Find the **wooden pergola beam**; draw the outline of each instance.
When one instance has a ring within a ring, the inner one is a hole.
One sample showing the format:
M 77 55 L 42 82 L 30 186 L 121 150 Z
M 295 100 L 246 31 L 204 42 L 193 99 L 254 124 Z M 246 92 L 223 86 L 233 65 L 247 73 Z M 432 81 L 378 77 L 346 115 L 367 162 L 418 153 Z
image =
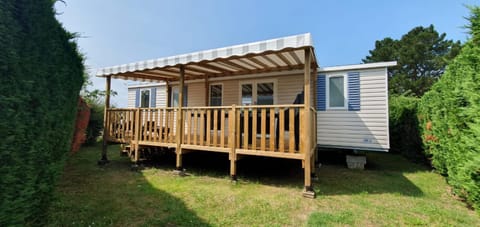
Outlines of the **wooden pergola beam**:
M 262 62 L 255 57 L 254 57 L 247 59 L 255 63 L 256 64 L 257 64 L 264 68 L 268 68 L 270 67 L 266 64 Z
M 210 71 L 199 69 L 197 68 L 202 66 L 195 65 L 191 64 L 193 65 L 185 65 L 185 68 L 186 70 L 195 72 L 202 73 L 202 75 L 205 74 L 210 74 L 215 73 Z M 196 68 L 192 68 L 192 66 L 194 67 L 198 67 Z M 219 71 L 215 70 L 213 71 L 217 72 Z
M 170 68 L 166 68 L 158 69 L 154 70 L 154 72 L 166 72 L 170 73 L 176 77 L 178 77 L 179 72 L 177 69 L 176 71 L 174 67 Z M 189 73 L 185 70 L 185 76 L 191 77 L 200 76 L 202 75 L 197 74 Z
M 194 72 L 196 73 L 200 73 L 201 74 L 196 74 L 201 76 L 203 75 L 211 73 L 211 72 L 199 70 L 195 69 L 189 68 L 186 67 L 186 71 Z
M 140 72 L 134 72 L 130 74 L 136 75 L 132 78 L 136 78 L 152 80 L 162 81 L 173 80 L 174 78 L 162 75 L 163 76 L 161 76 L 157 74 L 146 73 Z M 127 74 L 124 76 L 128 77 L 132 77 Z
M 286 52 L 295 60 L 296 64 L 302 64 L 301 60 L 299 58 L 295 52 L 296 51 L 292 51 L 290 52 Z
M 280 58 L 286 65 L 290 66 L 294 65 L 282 54 L 284 53 L 278 53 L 276 56 Z
M 236 68 L 241 71 L 248 71 L 252 69 L 247 68 L 236 63 L 231 61 L 223 60 L 224 61 L 220 61 L 220 62 L 225 64 L 231 67 Z
M 245 64 L 255 69 L 262 69 L 256 66 L 257 65 L 252 64 L 249 62 L 247 61 L 250 59 L 244 58 L 238 58 L 240 59 L 235 59 L 243 63 L 244 64 Z
M 263 55 L 265 56 L 261 56 L 264 58 L 276 67 L 281 67 L 281 65 L 280 65 L 273 60 L 267 55 Z
M 204 63 L 199 63 L 195 65 L 197 65 L 197 66 L 206 68 L 211 70 L 216 71 L 221 73 L 222 72 L 227 72 L 225 71 L 231 72 L 235 72 L 224 68 L 223 68 L 211 65 L 212 64 Z
M 264 73 L 271 72 L 287 70 L 299 69 L 303 69 L 303 63 L 302 65 L 284 66 L 273 68 L 260 69 L 247 71 L 239 71 L 232 73 L 230 73 L 226 75 L 221 73 L 217 74 L 211 74 L 208 76 L 213 77 L 232 76 L 248 74 Z
M 242 56 L 234 56 L 223 59 L 218 59 L 211 61 L 205 61 L 181 65 L 183 69 L 184 80 L 202 79 L 207 75 L 212 78 L 216 78 L 224 76 L 233 76 L 245 74 L 250 74 L 270 72 L 298 69 L 303 69 L 304 62 L 300 60 L 299 56 L 294 52 L 301 50 L 304 52 L 309 52 L 310 60 L 314 59 L 314 53 L 310 47 L 304 47 L 300 48 L 292 48 L 276 51 L 267 51 L 260 54 L 255 54 L 253 53 Z M 115 74 L 115 76 L 125 77 L 127 79 L 137 79 L 157 81 L 179 81 L 180 68 L 172 66 L 166 66 L 168 67 L 141 71 Z M 272 59 L 271 54 L 273 54 L 278 57 L 285 65 Z M 316 67 L 316 62 L 310 62 L 310 67 Z M 287 58 L 286 54 L 289 54 L 291 58 Z M 208 64 L 210 63 L 215 63 L 219 65 Z M 238 62 L 231 61 L 236 59 Z M 274 67 L 270 66 L 271 63 Z

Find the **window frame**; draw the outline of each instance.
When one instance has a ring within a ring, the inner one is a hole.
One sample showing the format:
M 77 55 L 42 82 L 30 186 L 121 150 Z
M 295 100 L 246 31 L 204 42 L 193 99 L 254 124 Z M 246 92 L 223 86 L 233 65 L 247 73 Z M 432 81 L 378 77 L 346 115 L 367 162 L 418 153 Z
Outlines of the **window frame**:
M 150 108 L 151 106 L 151 101 L 152 97 L 151 92 L 151 88 L 143 88 L 139 90 L 140 94 L 138 95 L 140 95 L 139 100 L 140 104 L 139 102 L 139 108 Z M 149 95 L 147 106 L 144 107 L 142 104 L 143 98 L 142 99 L 142 94 L 144 91 L 148 91 L 148 97 Z
M 209 94 L 208 101 L 208 105 L 211 106 L 211 104 L 212 86 L 221 85 L 221 105 L 219 106 L 223 106 L 224 102 L 224 84 L 222 83 L 210 83 L 209 86 L 209 91 L 208 96 Z
M 326 75 L 326 97 L 326 109 L 329 110 L 347 110 L 348 108 L 348 78 L 347 74 L 343 73 L 345 74 L 334 74 Z M 343 77 L 344 93 L 344 106 L 342 107 L 331 107 L 330 104 L 330 78 L 334 78 L 337 77 Z
M 179 107 L 173 105 L 174 103 L 174 93 L 175 89 L 178 90 L 178 95 L 179 93 L 179 92 L 180 85 L 172 85 L 171 87 L 170 98 L 169 96 L 170 102 L 170 107 Z M 188 87 L 186 83 L 184 86 L 185 91 L 186 90 L 187 90 L 186 94 L 183 94 L 186 103 L 183 103 L 183 99 L 182 101 L 183 107 L 187 107 L 188 105 Z
M 275 79 L 268 79 L 248 80 L 244 80 L 239 82 L 238 103 L 240 105 L 242 105 L 242 85 L 249 84 L 253 85 L 252 86 L 252 101 L 254 104 L 251 105 L 257 105 L 258 99 L 257 101 L 258 95 L 257 88 L 259 83 L 273 83 L 273 104 L 271 105 L 277 105 L 278 101 L 278 81 L 275 77 Z

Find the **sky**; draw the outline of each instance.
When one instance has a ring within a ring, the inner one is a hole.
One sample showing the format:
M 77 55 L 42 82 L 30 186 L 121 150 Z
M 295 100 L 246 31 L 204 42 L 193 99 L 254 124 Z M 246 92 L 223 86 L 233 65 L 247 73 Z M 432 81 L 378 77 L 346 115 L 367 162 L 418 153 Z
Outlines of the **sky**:
M 259 0 L 142 0 L 66 0 L 66 5 L 60 1 L 56 3 L 57 18 L 69 32 L 77 32 L 80 36 L 77 41 L 81 51 L 86 57 L 85 63 L 91 76 L 94 88 L 105 89 L 105 79 L 95 77 L 96 70 L 104 67 L 222 47 L 310 32 L 312 36 L 317 60 L 321 67 L 360 63 L 374 47 L 375 41 L 389 37 L 397 39 L 415 27 L 434 25 L 438 32 L 447 34 L 447 39 L 459 40 L 463 42 L 469 37 L 464 27 L 469 11 L 464 5 L 480 5 L 480 0 L 363 0 L 359 1 L 349 0 L 296 0 L 292 1 L 280 0 L 263 1 Z M 111 99 L 115 107 L 127 107 L 127 86 L 131 81 L 112 79 L 112 88 L 119 94 Z

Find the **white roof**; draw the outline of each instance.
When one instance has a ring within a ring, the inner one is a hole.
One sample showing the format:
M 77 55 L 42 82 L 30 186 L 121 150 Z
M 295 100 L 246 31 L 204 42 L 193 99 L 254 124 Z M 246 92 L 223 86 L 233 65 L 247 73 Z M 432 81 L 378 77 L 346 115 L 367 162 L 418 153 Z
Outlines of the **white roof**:
M 273 68 L 282 68 L 279 66 L 297 66 L 303 59 L 301 48 L 313 47 L 311 35 L 310 33 L 303 34 L 268 40 L 214 49 L 161 58 L 148 60 L 102 68 L 97 71 L 96 75 L 100 77 L 111 76 L 115 78 L 130 79 L 143 75 L 143 81 L 152 81 L 155 75 L 159 76 L 159 80 L 169 80 L 175 71 L 176 66 L 191 64 L 190 72 L 186 68 L 186 73 L 190 73 L 192 77 L 199 76 L 203 74 L 220 74 L 225 72 L 232 73 L 257 70 L 263 70 L 267 66 Z M 268 54 L 283 50 L 289 50 L 290 48 L 293 52 L 281 56 L 273 55 L 265 60 L 257 56 L 259 54 Z M 249 56 L 258 57 L 257 59 L 245 58 L 238 60 L 236 59 L 242 56 Z M 226 59 L 217 63 L 215 60 Z M 275 61 L 272 63 L 272 56 Z M 225 68 L 225 71 L 220 70 Z M 257 60 L 261 61 L 259 64 Z
M 360 64 L 344 65 L 338 66 L 322 67 L 318 68 L 317 72 L 327 72 L 338 71 L 353 70 L 366 69 L 377 68 L 381 68 L 394 66 L 398 65 L 396 61 L 391 61 L 387 62 L 382 62 L 370 63 Z

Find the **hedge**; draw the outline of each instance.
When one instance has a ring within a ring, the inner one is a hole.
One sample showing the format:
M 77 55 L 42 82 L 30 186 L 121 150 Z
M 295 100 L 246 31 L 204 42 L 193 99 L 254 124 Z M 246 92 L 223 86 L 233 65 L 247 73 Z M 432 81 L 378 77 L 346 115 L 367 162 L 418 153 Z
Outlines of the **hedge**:
M 447 181 L 454 187 L 454 192 L 463 198 L 476 209 L 480 209 L 480 80 L 480 7 L 471 8 L 470 26 L 472 37 L 464 46 L 458 56 L 448 66 L 444 75 L 421 100 L 420 111 L 422 134 L 425 151 L 432 156 L 432 164 L 439 172 L 447 176 Z
M 399 153 L 412 161 L 425 163 L 427 161 L 422 147 L 422 142 L 418 126 L 417 110 L 420 99 L 415 97 L 399 96 L 391 96 L 389 99 L 389 119 L 390 141 L 390 152 Z
M 63 167 L 65 158 L 70 150 L 79 91 L 83 82 L 83 61 L 77 50 L 73 35 L 65 31 L 55 17 L 52 0 L 2 0 L 0 6 L 0 108 L 1 112 L 0 125 L 0 133 L 1 137 L 0 148 L 0 226 L 25 225 L 43 225 L 55 183 Z

